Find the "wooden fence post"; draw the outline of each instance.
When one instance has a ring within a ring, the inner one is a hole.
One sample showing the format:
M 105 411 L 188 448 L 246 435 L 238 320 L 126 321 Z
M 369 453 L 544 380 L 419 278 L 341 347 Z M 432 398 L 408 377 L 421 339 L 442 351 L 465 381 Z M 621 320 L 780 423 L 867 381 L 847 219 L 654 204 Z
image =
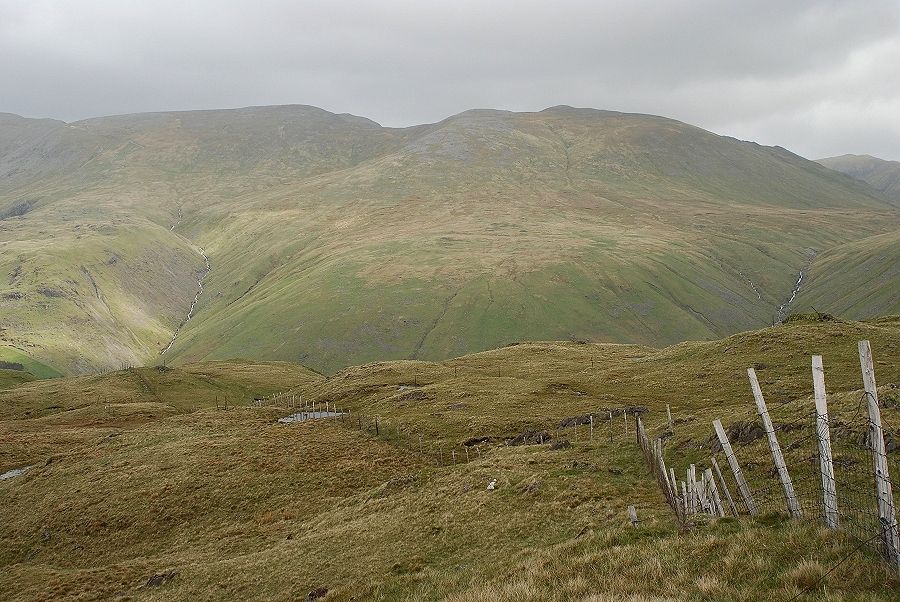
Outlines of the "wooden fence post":
M 697 500 L 695 474 L 695 467 L 692 463 L 688 468 L 686 472 L 687 489 L 689 498 L 688 503 L 690 507 L 691 514 L 697 514 Z
M 836 484 L 834 475 L 826 394 L 822 356 L 812 356 L 812 370 L 816 411 L 816 431 L 818 440 L 820 461 L 823 505 L 823 517 L 827 526 L 833 529 L 837 529 L 839 518 L 836 491 Z
M 673 433 L 674 433 L 674 427 L 672 415 L 670 406 L 668 403 L 666 406 L 668 422 L 668 430 Z
M 743 500 L 750 514 L 757 515 L 757 508 L 752 496 L 749 488 L 720 419 L 713 420 L 713 425 L 736 481 Z
M 784 491 L 788 509 L 793 517 L 800 517 L 802 514 L 784 458 L 774 430 L 754 368 L 748 368 L 747 371 L 758 412 L 762 420 L 767 437 L 774 464 Z
M 675 475 L 674 468 L 670 467 L 669 469 L 669 476 L 671 484 L 671 488 L 675 497 L 678 498 L 678 482 Z
M 662 441 L 659 439 L 655 439 L 655 455 L 657 463 L 656 469 L 658 480 L 662 488 L 667 501 L 679 519 L 680 517 L 677 501 L 677 491 L 674 490 L 669 480 L 669 474 L 666 468 L 662 448 Z
M 701 472 L 701 479 L 696 482 L 696 490 L 698 494 L 699 504 L 703 512 L 710 515 L 714 514 L 714 509 L 712 505 L 710 493 L 709 493 L 704 473 Z M 694 476 L 696 480 L 696 468 L 692 465 Z
M 738 516 L 738 511 L 732 497 L 729 489 L 718 464 L 716 459 L 713 455 L 711 458 L 711 463 L 715 473 L 722 487 L 723 493 L 729 505 L 732 514 L 736 517 Z
M 628 511 L 629 517 L 632 527 L 636 527 L 639 521 L 637 517 L 635 506 L 629 504 Z
M 874 461 L 874 467 L 879 517 L 881 525 L 883 541 L 888 560 L 896 567 L 900 567 L 900 541 L 886 454 L 871 348 L 869 340 L 858 341 L 859 355 L 863 381 L 867 401 Z
M 711 467 L 704 470 L 704 478 L 706 482 L 708 491 L 710 492 L 712 504 L 716 512 L 720 517 L 724 517 L 725 513 Z

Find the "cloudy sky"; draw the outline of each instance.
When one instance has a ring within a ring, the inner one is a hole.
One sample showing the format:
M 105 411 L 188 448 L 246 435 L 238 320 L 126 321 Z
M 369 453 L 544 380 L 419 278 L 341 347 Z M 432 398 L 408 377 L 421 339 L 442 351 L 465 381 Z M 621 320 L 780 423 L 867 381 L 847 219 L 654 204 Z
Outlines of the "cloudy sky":
M 387 125 L 397 126 L 436 121 L 472 107 L 532 110 L 562 104 L 658 114 L 680 119 L 720 133 L 786 147 L 807 157 L 864 152 L 900 161 L 900 0 L 835 1 L 687 0 L 681 1 L 525 0 L 379 1 L 221 0 L 0 0 L 0 111 L 72 120 L 99 115 L 147 111 L 299 103 L 365 116 Z

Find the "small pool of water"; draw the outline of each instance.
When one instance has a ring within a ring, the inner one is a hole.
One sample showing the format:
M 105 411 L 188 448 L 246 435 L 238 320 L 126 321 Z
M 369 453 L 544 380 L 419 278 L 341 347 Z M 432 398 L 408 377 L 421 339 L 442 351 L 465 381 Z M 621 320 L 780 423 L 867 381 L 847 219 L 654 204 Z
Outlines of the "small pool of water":
M 34 466 L 28 466 L 24 467 L 10 470 L 1 474 L 0 475 L 0 481 L 10 479 L 21 475 L 30 470 Z
M 315 419 L 340 417 L 343 413 L 328 411 L 308 411 L 304 412 L 300 412 L 278 419 L 278 422 L 283 423 L 292 423 Z

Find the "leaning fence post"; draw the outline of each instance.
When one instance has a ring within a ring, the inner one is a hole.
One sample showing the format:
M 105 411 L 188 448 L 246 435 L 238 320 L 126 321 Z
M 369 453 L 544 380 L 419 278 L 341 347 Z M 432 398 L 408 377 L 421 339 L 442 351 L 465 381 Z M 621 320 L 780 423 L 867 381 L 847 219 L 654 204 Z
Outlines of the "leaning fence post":
M 802 514 L 784 458 L 774 430 L 754 368 L 748 368 L 747 371 L 758 412 L 762 420 L 767 437 L 774 464 L 783 488 L 788 508 L 793 517 L 800 517 Z
M 712 502 L 715 510 L 720 517 L 724 517 L 725 513 L 711 467 L 704 470 L 704 478 L 707 484 L 708 491 L 711 493 Z
M 736 517 L 738 516 L 738 511 L 726 482 L 714 455 L 710 459 L 714 471 L 722 487 L 723 493 L 729 505 L 732 514 Z
M 816 411 L 816 431 L 818 439 L 821 473 L 823 504 L 823 515 L 827 526 L 833 529 L 837 529 L 839 517 L 836 492 L 836 484 L 834 475 L 827 404 L 822 356 L 817 355 L 812 357 L 812 370 Z
M 668 471 L 670 471 L 668 475 L 670 479 L 671 483 L 671 488 L 673 491 L 676 498 L 678 497 L 678 482 L 675 475 L 674 468 L 669 467 Z
M 900 542 L 898 536 L 898 529 L 886 454 L 871 348 L 868 340 L 858 342 L 860 362 L 869 415 L 871 439 L 872 444 L 879 517 L 882 528 L 882 536 L 888 560 L 896 566 L 900 567 Z
M 674 433 L 674 428 L 672 415 L 670 405 L 668 404 L 667 403 L 666 407 L 668 422 L 668 429 L 669 431 Z
M 629 517 L 632 527 L 637 527 L 638 521 L 636 510 L 634 505 L 628 505 L 628 511 Z
M 750 514 L 757 515 L 757 508 L 752 496 L 748 485 L 724 429 L 720 419 L 713 420 L 713 425 L 720 443 L 722 447 L 736 481 L 743 500 Z

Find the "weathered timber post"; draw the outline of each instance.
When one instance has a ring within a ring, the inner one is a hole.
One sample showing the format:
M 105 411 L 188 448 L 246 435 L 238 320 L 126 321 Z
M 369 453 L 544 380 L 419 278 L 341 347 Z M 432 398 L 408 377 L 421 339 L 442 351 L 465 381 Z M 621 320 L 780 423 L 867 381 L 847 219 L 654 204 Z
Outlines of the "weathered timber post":
M 816 431 L 818 440 L 821 472 L 823 510 L 823 517 L 827 526 L 833 529 L 838 527 L 839 517 L 836 492 L 836 484 L 834 475 L 826 394 L 822 356 L 812 356 L 812 370 L 816 411 Z
M 711 493 L 712 501 L 714 508 L 720 517 L 724 517 L 725 513 L 711 467 L 704 470 L 704 477 L 706 481 L 708 490 Z
M 881 524 L 884 547 L 888 560 L 896 567 L 900 567 L 900 541 L 886 454 L 871 348 L 869 341 L 858 341 L 861 370 L 868 408 L 873 455 L 879 518 Z
M 756 515 L 758 511 L 745 478 L 720 420 L 716 419 L 713 424 L 716 433 L 727 459 L 738 486 L 739 491 L 750 515 Z
M 632 527 L 637 527 L 638 522 L 639 522 L 636 511 L 635 506 L 629 504 L 628 511 L 629 519 L 631 523 Z
M 671 488 L 675 497 L 678 498 L 678 482 L 675 475 L 674 468 L 669 467 L 668 471 L 671 484 Z
M 697 499 L 695 473 L 695 467 L 692 463 L 686 471 L 686 478 L 688 490 L 689 502 L 691 513 L 696 515 L 697 511 Z
M 799 517 L 803 515 L 795 493 L 792 481 L 790 476 L 768 412 L 762 392 L 754 369 L 748 367 L 747 371 L 758 412 L 762 420 L 767 437 L 774 464 L 784 491 L 788 509 L 793 517 Z
M 717 477 L 722 488 L 722 491 L 729 505 L 730 510 L 736 518 L 738 515 L 738 511 L 726 482 L 714 455 L 710 459 L 714 472 Z

